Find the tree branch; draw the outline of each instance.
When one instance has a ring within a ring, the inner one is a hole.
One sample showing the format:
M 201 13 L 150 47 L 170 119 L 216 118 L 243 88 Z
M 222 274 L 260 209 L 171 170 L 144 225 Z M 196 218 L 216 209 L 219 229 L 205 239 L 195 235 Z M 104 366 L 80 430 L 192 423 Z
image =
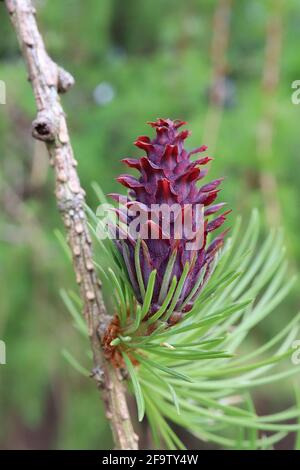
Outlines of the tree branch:
M 84 207 L 84 192 L 81 187 L 76 168 L 77 164 L 75 159 L 70 141 L 64 112 L 60 102 L 59 94 L 67 91 L 74 84 L 74 78 L 51 60 L 46 51 L 43 40 L 38 30 L 35 17 L 35 10 L 30 0 L 5 0 L 7 8 L 17 35 L 27 67 L 35 98 L 38 114 L 32 125 L 32 136 L 46 143 L 50 158 L 50 162 L 54 169 L 56 177 L 56 193 L 57 204 L 65 226 L 68 238 L 68 242 L 73 255 L 73 265 L 76 277 L 84 307 L 84 316 L 87 323 L 95 368 L 92 375 L 96 381 L 98 387 L 102 390 L 107 417 L 110 421 L 114 439 L 117 449 L 137 450 L 137 439 L 132 426 L 126 400 L 125 391 L 119 371 L 106 361 L 103 355 L 101 345 L 101 338 L 111 318 L 106 312 L 101 291 L 101 285 L 96 275 L 92 259 L 91 244 Z

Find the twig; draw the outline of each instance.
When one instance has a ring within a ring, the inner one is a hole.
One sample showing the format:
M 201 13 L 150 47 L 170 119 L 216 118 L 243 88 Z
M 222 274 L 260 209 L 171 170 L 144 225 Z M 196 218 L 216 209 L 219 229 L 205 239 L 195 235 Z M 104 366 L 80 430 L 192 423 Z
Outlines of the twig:
M 263 101 L 263 114 L 259 123 L 257 131 L 257 152 L 261 167 L 259 176 L 260 180 L 260 184 L 264 200 L 267 220 L 270 225 L 276 227 L 280 226 L 281 220 L 281 209 L 280 204 L 277 178 L 270 170 L 270 162 L 272 161 L 274 125 L 274 119 L 276 116 L 276 95 L 278 88 L 280 69 L 280 64 L 283 35 L 282 27 L 283 5 L 282 0 L 276 0 L 272 6 L 272 12 L 268 19 L 266 34 L 265 59 L 263 71 L 262 83 Z
M 209 95 L 209 108 L 204 123 L 203 141 L 208 145 L 211 153 L 214 153 L 216 147 L 222 120 L 223 111 L 226 92 L 226 85 L 225 80 L 228 66 L 226 56 L 229 43 L 230 29 L 230 24 L 232 5 L 233 0 L 219 0 L 216 6 L 213 21 L 213 30 L 211 47 L 212 73 L 211 85 Z
M 101 292 L 101 286 L 95 272 L 92 257 L 91 244 L 84 207 L 84 192 L 81 187 L 76 168 L 77 163 L 74 157 L 70 141 L 64 112 L 60 102 L 59 94 L 67 91 L 74 84 L 74 79 L 70 74 L 53 62 L 46 52 L 43 40 L 38 30 L 35 17 L 35 10 L 30 0 L 5 0 L 7 8 L 17 35 L 27 67 L 34 94 L 37 107 L 37 116 L 32 125 L 32 133 L 33 137 L 46 143 L 49 154 L 51 164 L 54 168 L 56 179 L 56 193 L 57 204 L 65 226 L 68 237 L 68 242 L 73 254 L 73 264 L 77 282 L 80 287 L 80 292 L 84 307 L 84 315 L 87 323 L 95 367 L 92 375 L 98 386 L 103 392 L 106 414 L 110 422 L 117 449 L 137 450 L 137 438 L 133 430 L 126 401 L 125 391 L 119 371 L 115 369 L 104 359 L 101 347 L 101 337 L 110 319 L 106 312 Z

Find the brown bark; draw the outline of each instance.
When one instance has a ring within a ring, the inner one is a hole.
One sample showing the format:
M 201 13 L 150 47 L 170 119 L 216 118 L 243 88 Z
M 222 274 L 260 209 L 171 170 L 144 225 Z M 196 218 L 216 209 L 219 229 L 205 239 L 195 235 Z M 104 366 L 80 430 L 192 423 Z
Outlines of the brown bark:
M 37 107 L 37 116 L 32 125 L 32 133 L 33 137 L 46 143 L 51 163 L 54 169 L 56 178 L 56 193 L 57 204 L 66 229 L 69 245 L 73 255 L 73 265 L 76 277 L 84 307 L 84 316 L 87 323 L 95 367 L 93 375 L 98 387 L 102 390 L 102 395 L 105 403 L 106 415 L 110 422 L 116 447 L 120 449 L 137 449 L 137 439 L 132 426 L 126 401 L 125 390 L 118 370 L 113 368 L 104 358 L 101 346 L 101 337 L 111 317 L 107 315 L 103 301 L 100 284 L 95 272 L 92 257 L 91 244 L 84 207 L 84 192 L 81 187 L 76 167 L 77 163 L 75 159 L 70 141 L 64 112 L 60 101 L 59 94 L 67 91 L 74 83 L 73 77 L 67 72 L 52 61 L 46 51 L 43 40 L 38 30 L 35 17 L 35 10 L 30 0 L 6 0 L 6 5 L 18 38 L 27 67 Z

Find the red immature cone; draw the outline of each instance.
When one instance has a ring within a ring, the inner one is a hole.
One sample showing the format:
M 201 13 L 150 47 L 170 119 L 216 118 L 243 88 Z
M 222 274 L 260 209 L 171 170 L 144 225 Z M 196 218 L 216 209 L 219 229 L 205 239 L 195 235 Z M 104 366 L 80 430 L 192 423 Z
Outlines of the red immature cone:
M 128 174 L 119 175 L 118 181 L 130 190 L 127 197 L 112 193 L 111 196 L 123 206 L 117 211 L 119 217 L 128 228 L 128 237 L 123 240 L 118 239 L 116 243 L 124 258 L 130 279 L 138 301 L 142 304 L 151 271 L 156 270 L 155 284 L 148 317 L 154 314 L 166 299 L 173 280 L 173 292 L 169 300 L 169 305 L 173 305 L 172 314 L 168 317 L 169 322 L 177 321 L 181 314 L 191 309 L 195 301 L 211 275 L 216 255 L 223 243 L 225 232 L 219 235 L 207 246 L 207 234 L 218 228 L 224 223 L 228 211 L 208 222 L 208 217 L 216 213 L 223 207 L 224 203 L 212 204 L 217 196 L 222 178 L 217 179 L 199 188 L 196 183 L 206 175 L 207 170 L 203 168 L 212 158 L 204 157 L 192 161 L 190 156 L 206 151 L 205 145 L 188 152 L 184 147 L 184 142 L 191 132 L 177 130 L 186 123 L 178 120 L 158 119 L 149 123 L 156 131 L 156 137 L 152 140 L 146 136 L 140 136 L 134 144 L 147 153 L 139 159 L 128 158 L 123 160 L 126 165 L 139 171 L 141 175 L 138 179 Z M 134 225 L 138 230 L 138 238 L 134 234 L 131 225 L 138 213 L 142 216 L 140 223 Z M 176 209 L 172 212 L 161 210 L 162 206 Z M 119 228 L 118 234 L 124 233 L 123 229 Z M 178 281 L 175 289 L 174 275 Z M 170 222 L 166 230 L 166 224 L 169 220 Z M 180 233 L 180 222 L 183 227 Z

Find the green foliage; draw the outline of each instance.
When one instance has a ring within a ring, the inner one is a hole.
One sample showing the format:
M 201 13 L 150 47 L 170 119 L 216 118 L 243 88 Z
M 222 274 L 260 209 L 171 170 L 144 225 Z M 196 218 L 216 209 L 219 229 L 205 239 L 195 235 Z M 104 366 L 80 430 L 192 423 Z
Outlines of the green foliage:
M 121 353 L 130 378 L 129 385 L 136 398 L 139 421 L 146 414 L 151 428 L 154 441 L 158 447 L 165 446 L 170 449 L 185 448 L 170 426 L 170 422 L 181 426 L 201 440 L 214 443 L 223 447 L 246 449 L 263 449 L 270 448 L 290 432 L 300 431 L 299 424 L 290 421 L 300 419 L 300 410 L 297 404 L 282 411 L 261 416 L 257 414 L 252 396 L 254 389 L 261 388 L 269 392 L 267 386 L 281 381 L 300 373 L 300 367 L 291 363 L 292 345 L 300 330 L 300 314 L 296 315 L 282 330 L 264 344 L 253 350 L 242 352 L 242 346 L 258 323 L 270 315 L 291 288 L 295 279 L 285 280 L 286 265 L 283 257 L 282 236 L 279 232 L 271 233 L 259 250 L 257 246 L 259 224 L 257 212 L 254 211 L 245 233 L 242 237 L 239 220 L 221 253 L 212 277 L 191 311 L 178 323 L 173 326 L 168 325 L 163 315 L 157 316 L 154 329 L 146 330 L 149 322 L 143 313 L 149 304 L 149 298 L 152 294 L 154 273 L 147 286 L 143 305 L 126 303 L 127 317 L 124 324 L 123 306 L 119 296 L 115 296 L 115 310 L 120 320 L 121 332 L 112 343 Z M 115 289 L 117 293 L 121 284 L 124 288 L 124 299 L 131 295 L 124 268 L 120 262 L 115 274 Z M 101 247 L 105 244 L 113 246 L 111 240 L 97 240 Z M 110 262 L 114 265 L 115 252 L 113 248 Z M 73 358 L 75 369 L 83 368 Z M 73 318 L 77 317 L 72 311 L 74 307 L 69 305 Z

